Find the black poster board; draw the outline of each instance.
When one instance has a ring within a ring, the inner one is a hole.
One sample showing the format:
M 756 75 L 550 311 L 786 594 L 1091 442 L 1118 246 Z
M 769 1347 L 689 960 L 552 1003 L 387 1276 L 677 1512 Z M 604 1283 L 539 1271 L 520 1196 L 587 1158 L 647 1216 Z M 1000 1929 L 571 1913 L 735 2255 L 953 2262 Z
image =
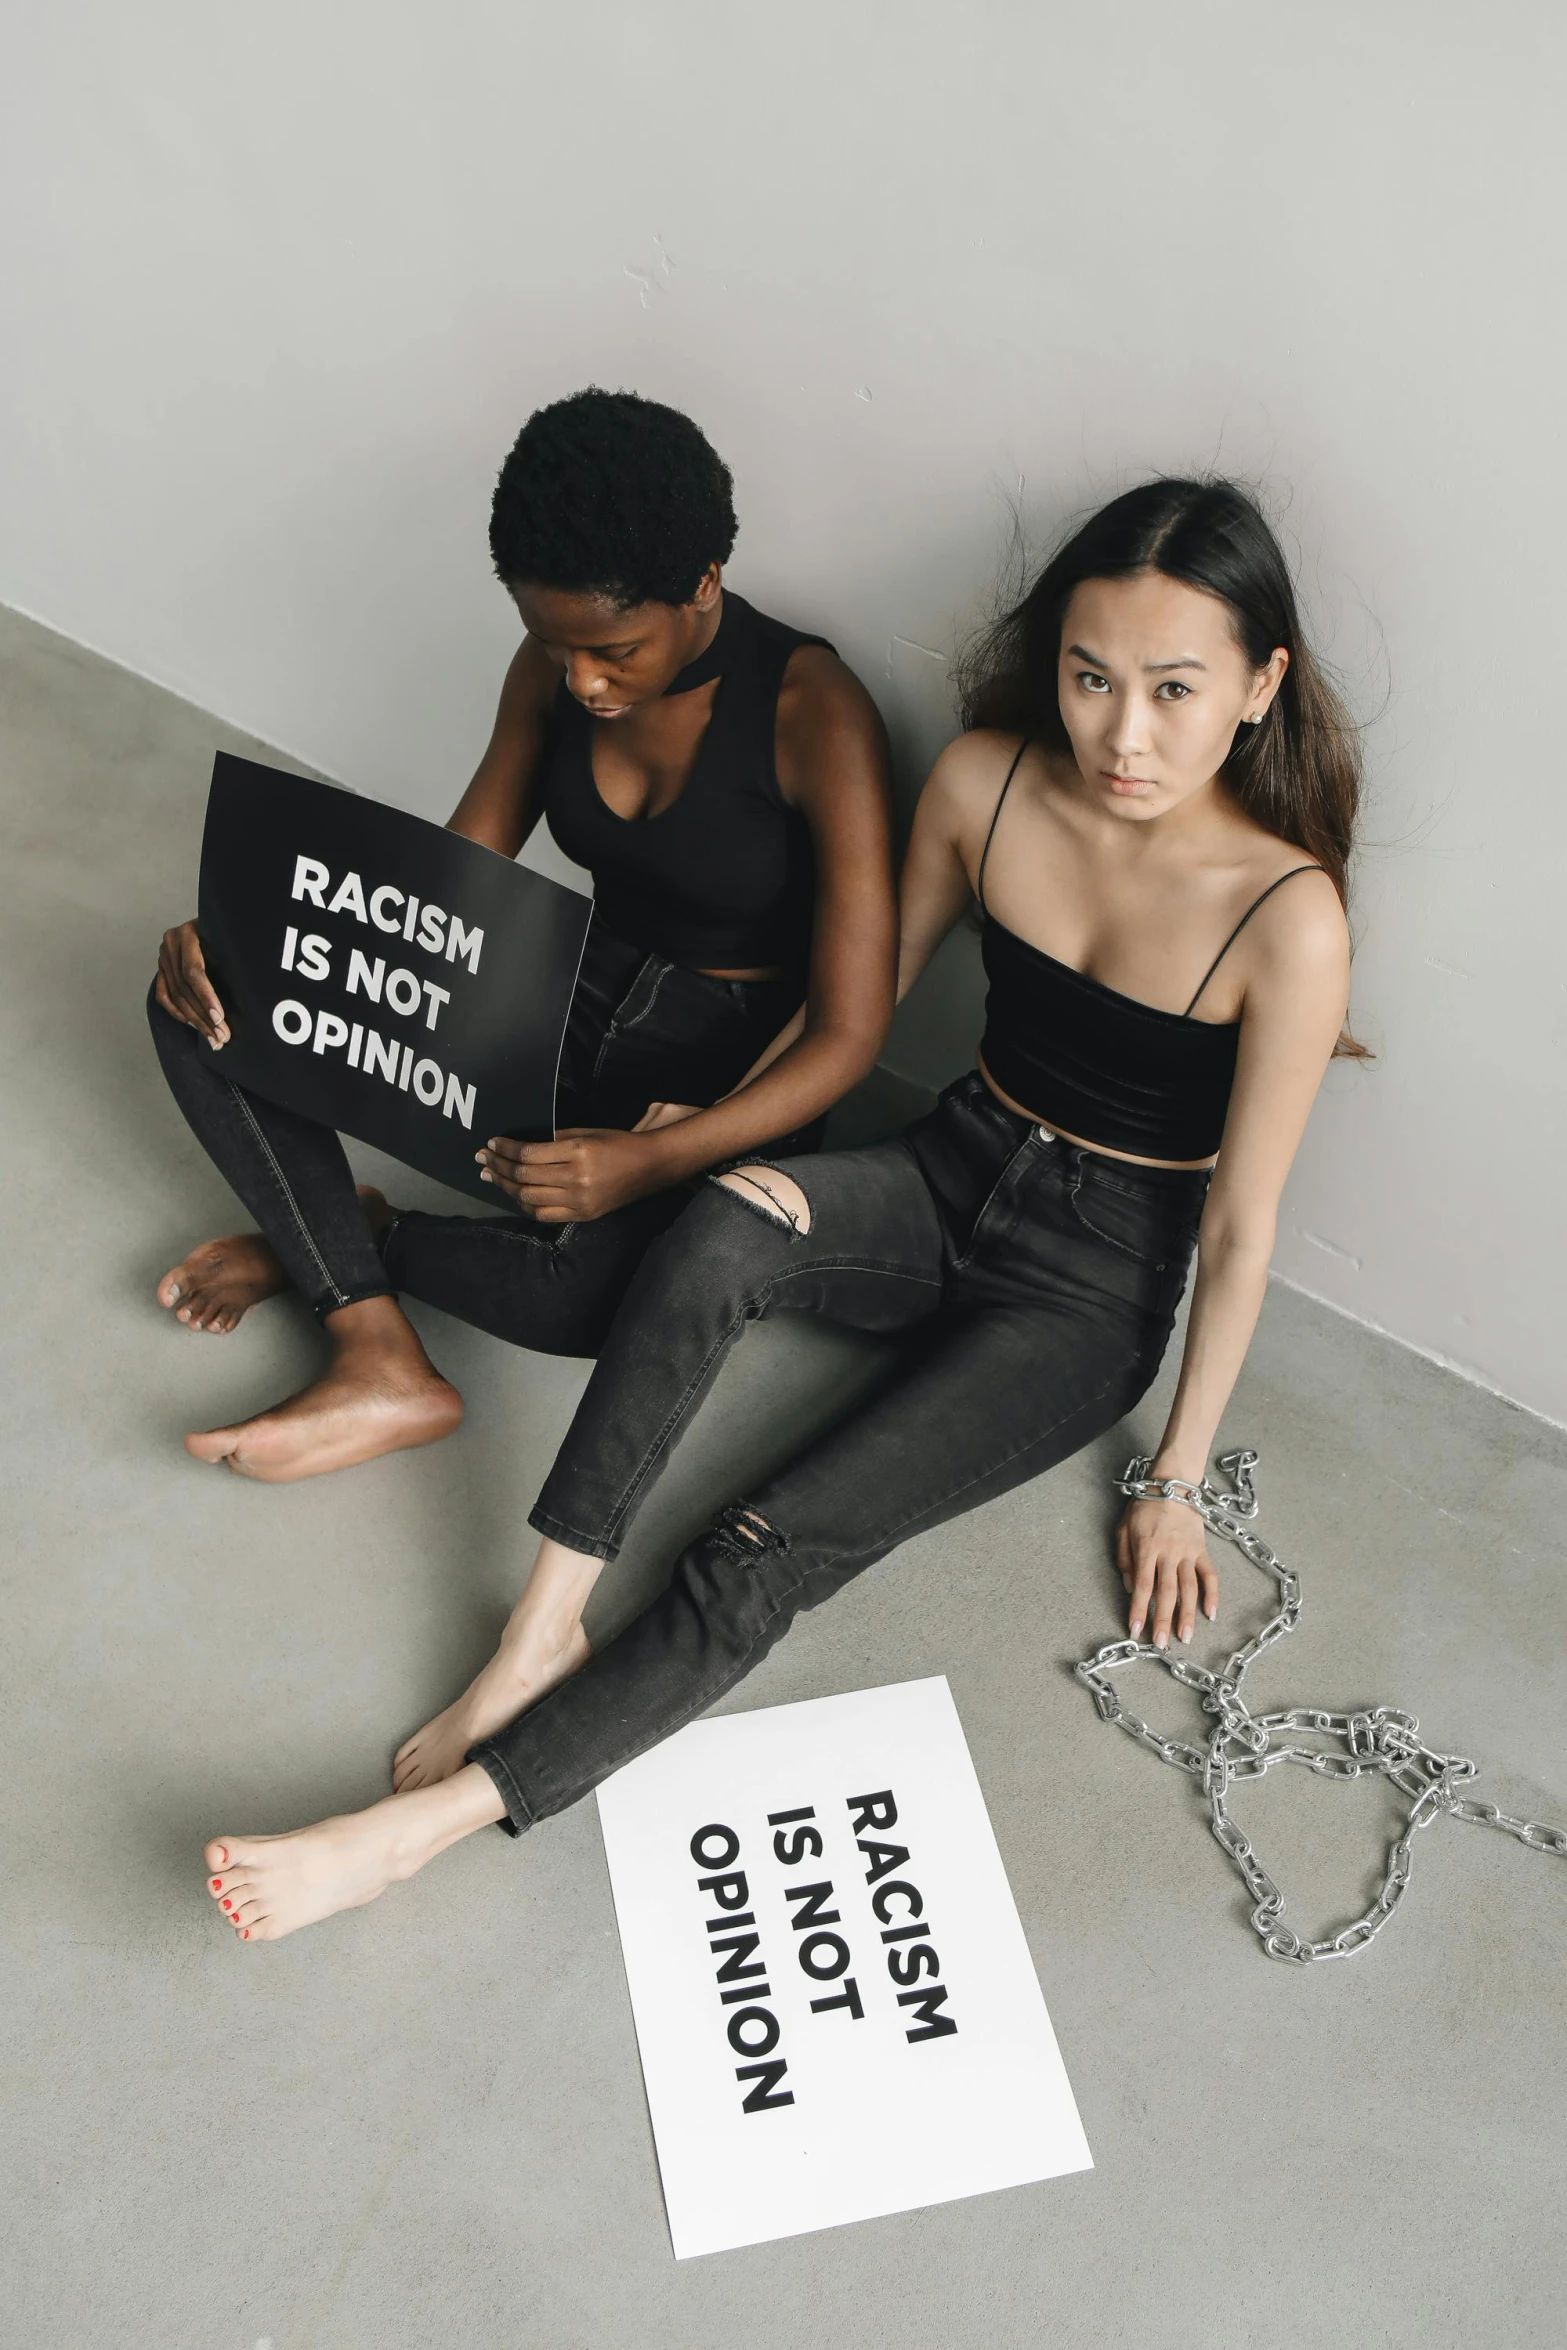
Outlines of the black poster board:
M 232 1033 L 219 1058 L 225 1073 L 261 1096 L 369 1143 L 437 1179 L 495 1203 L 494 1190 L 479 1183 L 475 1152 L 492 1134 L 543 1139 L 553 1132 L 560 1048 L 591 911 L 589 898 L 430 822 L 352 792 L 221 752 L 215 758 L 202 850 L 198 921 L 206 960 Z

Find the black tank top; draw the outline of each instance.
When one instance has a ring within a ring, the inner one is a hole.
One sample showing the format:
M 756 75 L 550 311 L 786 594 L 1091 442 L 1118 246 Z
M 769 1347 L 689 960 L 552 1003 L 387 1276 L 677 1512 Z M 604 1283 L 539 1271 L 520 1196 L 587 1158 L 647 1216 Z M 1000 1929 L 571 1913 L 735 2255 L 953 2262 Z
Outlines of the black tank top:
M 784 669 L 796 646 L 828 643 L 763 615 L 726 589 L 718 629 L 706 651 L 679 673 L 666 692 L 679 693 L 719 679 L 710 719 L 690 775 L 678 797 L 659 814 L 642 820 L 621 818 L 601 797 L 592 775 L 593 718 L 560 684 L 546 759 L 542 804 L 549 830 L 563 852 L 593 875 L 596 915 L 615 936 L 685 967 L 700 969 L 780 968 L 803 976 L 808 958 L 814 903 L 814 863 L 808 826 L 782 796 L 773 759 L 776 707 Z
M 1027 740 L 1008 771 L 982 854 L 977 892 L 983 917 L 982 953 L 989 984 L 981 1052 L 986 1069 L 1003 1092 L 1042 1120 L 1101 1148 L 1158 1160 L 1191 1161 L 1210 1158 L 1220 1147 L 1235 1071 L 1241 1024 L 1203 1022 L 1192 1017 L 1196 1004 L 1241 930 L 1275 889 L 1300 872 L 1323 870 L 1313 863 L 1292 868 L 1258 896 L 1220 947 L 1184 1012 L 1176 1014 L 1127 997 L 1029 944 L 996 920 L 984 905 L 984 874 L 1001 810 Z

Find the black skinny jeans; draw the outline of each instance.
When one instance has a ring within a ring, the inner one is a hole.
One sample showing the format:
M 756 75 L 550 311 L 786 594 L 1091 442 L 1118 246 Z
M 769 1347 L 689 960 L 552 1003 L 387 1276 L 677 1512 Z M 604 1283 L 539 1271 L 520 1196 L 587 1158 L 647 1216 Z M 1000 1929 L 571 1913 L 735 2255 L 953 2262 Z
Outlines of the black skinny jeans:
M 190 1126 L 270 1242 L 295 1288 L 321 1316 L 367 1298 L 405 1292 L 514 1344 L 557 1355 L 592 1355 L 601 1344 L 643 1252 L 688 1203 L 690 1188 L 680 1185 L 581 1224 L 542 1224 L 522 1211 L 496 1217 L 407 1211 L 375 1244 L 342 1146 L 334 1131 L 262 1099 L 226 1078 L 222 1056 L 149 997 L 149 1019 L 164 1075 Z M 669 1099 L 707 1107 L 739 1082 L 798 1007 L 802 990 L 794 981 L 731 982 L 689 971 L 617 938 L 595 921 L 589 932 L 562 1054 L 559 1124 L 632 1128 L 651 1102 Z M 783 1142 L 791 1150 L 813 1150 L 821 1123 Z
M 868 1331 L 909 1335 L 893 1378 L 858 1410 L 719 1519 L 679 1560 L 669 1590 L 596 1658 L 469 1757 L 491 1774 L 516 1830 L 569 1806 L 613 1771 L 703 1712 L 767 1653 L 801 1608 L 816 1605 L 901 1542 L 1040 1474 L 1112 1426 L 1144 1394 L 1164 1354 L 1189 1265 L 1209 1176 L 1132 1166 L 1059 1141 L 1000 1105 L 976 1072 L 949 1088 L 934 1112 L 897 1141 L 804 1161 L 763 1156 L 798 1182 L 811 1207 L 808 1233 L 790 1232 L 759 1201 L 711 1182 L 643 1260 L 530 1521 L 577 1551 L 613 1560 L 627 1524 L 745 1324 L 773 1311 L 817 1312 Z

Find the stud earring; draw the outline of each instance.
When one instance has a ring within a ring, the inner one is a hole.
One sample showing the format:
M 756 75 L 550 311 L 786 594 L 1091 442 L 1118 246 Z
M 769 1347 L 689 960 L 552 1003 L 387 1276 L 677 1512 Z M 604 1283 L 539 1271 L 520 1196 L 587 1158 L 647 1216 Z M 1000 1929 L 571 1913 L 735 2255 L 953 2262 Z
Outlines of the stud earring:
M 1264 713 L 1259 713 L 1249 716 L 1247 723 L 1255 727 L 1261 724 L 1263 720 Z

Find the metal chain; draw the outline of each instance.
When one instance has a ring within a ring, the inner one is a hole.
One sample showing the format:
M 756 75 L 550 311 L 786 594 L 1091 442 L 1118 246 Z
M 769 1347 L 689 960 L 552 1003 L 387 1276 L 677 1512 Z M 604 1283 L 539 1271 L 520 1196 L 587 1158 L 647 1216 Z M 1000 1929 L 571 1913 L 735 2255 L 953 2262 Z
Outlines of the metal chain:
M 1140 1640 L 1108 1642 L 1074 1668 L 1102 1715 L 1168 1763 L 1199 1779 L 1209 1804 L 1211 1829 L 1246 1884 L 1253 1901 L 1251 1922 L 1268 1956 L 1294 1965 L 1351 1955 L 1368 1945 L 1394 1912 L 1409 1882 L 1413 1838 L 1440 1814 L 1501 1830 L 1533 1849 L 1567 1857 L 1567 1827 L 1520 1819 L 1461 1791 L 1478 1773 L 1474 1760 L 1437 1752 L 1421 1742 L 1416 1718 L 1385 1705 L 1344 1714 L 1305 1706 L 1253 1716 L 1241 1693 L 1246 1671 L 1264 1651 L 1296 1628 L 1302 1607 L 1300 1579 L 1250 1526 L 1258 1511 L 1254 1482 L 1257 1452 L 1243 1448 L 1220 1457 L 1217 1466 L 1231 1480 L 1228 1494 L 1209 1481 L 1152 1480 L 1150 1457 L 1135 1456 L 1115 1485 L 1127 1498 L 1173 1500 L 1195 1510 L 1209 1531 L 1232 1545 L 1279 1587 L 1279 1610 L 1215 1672 Z M 1410 1799 L 1410 1811 L 1391 1851 L 1382 1888 L 1364 1913 L 1325 1940 L 1305 1941 L 1283 1922 L 1284 1896 L 1227 1810 L 1230 1786 L 1260 1778 L 1278 1763 L 1295 1764 L 1330 1778 L 1384 1777 Z M 1110 1676 L 1118 1667 L 1141 1660 L 1155 1661 L 1200 1697 L 1204 1711 L 1217 1717 L 1205 1747 L 1162 1736 L 1124 1706 Z M 1338 1744 L 1301 1744 L 1292 1734 L 1303 1731 Z

